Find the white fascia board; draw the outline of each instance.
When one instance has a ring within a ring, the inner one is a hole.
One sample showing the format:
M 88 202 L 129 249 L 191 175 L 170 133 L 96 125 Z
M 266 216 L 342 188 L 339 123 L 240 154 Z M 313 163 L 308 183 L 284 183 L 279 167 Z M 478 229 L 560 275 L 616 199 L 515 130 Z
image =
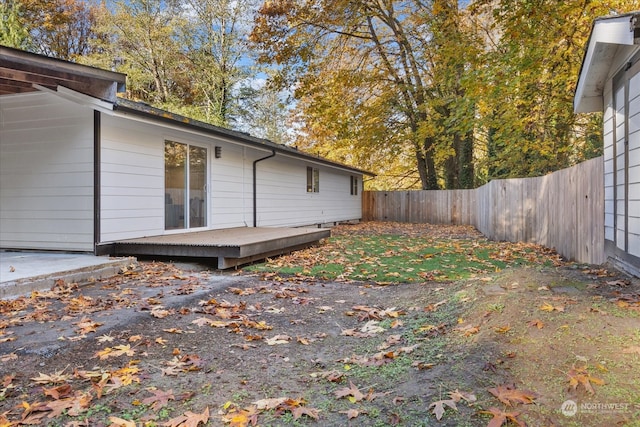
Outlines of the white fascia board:
M 599 19 L 594 22 L 587 49 L 578 81 L 574 98 L 574 112 L 579 113 L 602 111 L 603 107 L 602 95 L 605 82 L 609 74 L 610 68 L 618 46 L 623 45 L 634 45 L 634 38 L 633 21 L 636 14 L 628 14 L 623 16 Z
M 33 87 L 41 91 L 47 92 L 81 105 L 88 106 L 96 110 L 112 114 L 114 107 L 112 103 L 106 102 L 59 85 L 53 90 L 33 83 Z

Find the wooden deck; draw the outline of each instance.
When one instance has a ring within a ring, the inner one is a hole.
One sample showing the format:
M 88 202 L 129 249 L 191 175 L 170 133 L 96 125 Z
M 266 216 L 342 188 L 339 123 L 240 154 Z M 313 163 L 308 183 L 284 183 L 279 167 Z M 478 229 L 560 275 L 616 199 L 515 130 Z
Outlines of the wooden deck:
M 218 258 L 218 268 L 223 269 L 236 267 L 240 265 L 305 248 L 317 243 L 324 238 L 330 237 L 331 233 L 330 229 L 322 228 L 300 228 L 241 227 L 237 228 L 203 231 L 153 236 L 112 242 L 101 245 L 101 252 L 117 256 L 132 255 Z

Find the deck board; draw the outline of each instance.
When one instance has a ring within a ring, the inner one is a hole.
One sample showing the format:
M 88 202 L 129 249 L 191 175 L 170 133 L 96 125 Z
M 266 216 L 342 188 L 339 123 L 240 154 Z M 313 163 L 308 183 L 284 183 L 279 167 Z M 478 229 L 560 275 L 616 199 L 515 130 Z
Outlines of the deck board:
M 218 258 L 218 267 L 223 269 L 308 247 L 331 235 L 330 229 L 322 228 L 239 227 L 235 228 L 168 234 L 164 235 L 122 240 L 106 244 L 110 253 L 117 256 L 130 255 L 202 257 Z

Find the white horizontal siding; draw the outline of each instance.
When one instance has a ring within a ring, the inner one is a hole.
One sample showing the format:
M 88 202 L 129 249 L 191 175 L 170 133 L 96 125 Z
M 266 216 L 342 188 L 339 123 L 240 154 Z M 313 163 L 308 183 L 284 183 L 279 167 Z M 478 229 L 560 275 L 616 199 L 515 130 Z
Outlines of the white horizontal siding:
M 246 226 L 253 226 L 252 209 L 253 205 L 252 162 L 247 159 L 247 148 L 218 141 L 212 145 L 219 145 L 222 149 L 220 158 L 211 157 L 209 194 L 210 220 L 210 227 L 215 229 Z M 270 152 L 263 151 L 256 155 L 255 158 L 265 157 Z
M 93 111 L 46 93 L 31 93 L 21 95 L 3 96 L 0 107 L 0 247 L 7 248 L 87 251 L 93 251 Z
M 253 161 L 270 155 L 270 151 L 239 145 L 225 138 L 212 137 L 195 131 L 184 130 L 162 124 L 130 120 L 124 117 L 102 115 L 102 150 L 101 238 L 102 242 L 152 235 L 164 234 L 164 145 L 167 140 L 208 148 L 208 165 L 207 228 L 216 229 L 253 225 Z M 361 196 L 350 196 L 350 174 L 278 154 L 276 156 L 257 163 L 257 226 L 299 226 L 334 222 L 361 218 Z M 320 168 L 320 193 L 306 193 L 306 166 L 314 166 Z M 221 147 L 221 155 L 218 159 L 213 155 L 215 146 Z
M 259 164 L 258 179 L 258 226 L 295 226 L 336 222 L 361 218 L 361 201 L 360 196 L 350 196 L 350 175 L 345 172 L 336 171 L 329 168 L 276 156 L 276 157 Z M 307 193 L 306 188 L 307 166 L 319 168 L 319 193 Z
M 144 236 L 164 234 L 164 142 L 158 130 L 148 125 L 103 114 L 101 120 L 101 207 L 100 240 L 104 242 Z

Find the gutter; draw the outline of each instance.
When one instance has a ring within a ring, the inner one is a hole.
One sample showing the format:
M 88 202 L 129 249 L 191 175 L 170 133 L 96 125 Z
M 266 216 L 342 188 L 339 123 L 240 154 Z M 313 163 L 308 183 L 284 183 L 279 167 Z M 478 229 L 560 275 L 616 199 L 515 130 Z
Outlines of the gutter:
M 98 251 L 98 245 L 101 240 L 101 114 L 99 110 L 94 110 L 93 113 L 94 118 L 93 123 L 93 130 L 94 142 L 93 140 L 94 172 L 93 181 L 94 187 L 93 194 L 94 198 L 93 203 L 93 239 L 94 255 L 101 255 Z
M 272 154 L 262 158 L 257 159 L 253 161 L 253 228 L 257 227 L 257 163 L 268 159 L 276 156 L 276 152 L 275 149 L 272 149 Z

